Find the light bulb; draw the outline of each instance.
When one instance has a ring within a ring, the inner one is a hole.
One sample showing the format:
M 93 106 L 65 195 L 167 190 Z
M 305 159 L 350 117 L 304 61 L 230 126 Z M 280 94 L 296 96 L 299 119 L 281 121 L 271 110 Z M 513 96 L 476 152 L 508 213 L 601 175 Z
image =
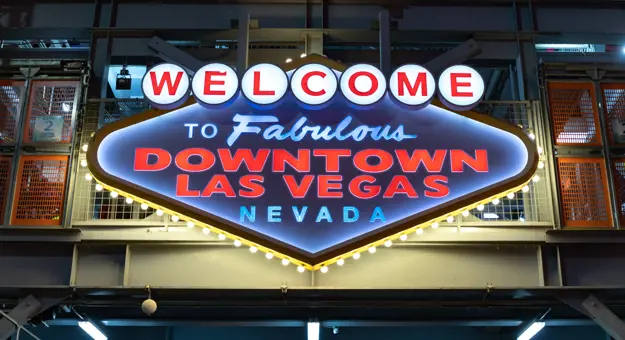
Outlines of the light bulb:
M 513 199 L 515 196 L 515 194 L 513 193 L 508 193 L 507 196 L 508 199 Z
M 324 266 L 320 268 L 320 271 L 323 273 L 327 273 L 328 271 L 328 267 L 326 266 Z
M 408 239 L 408 235 L 404 234 L 403 234 L 398 238 L 402 241 L 406 241 Z
M 208 235 L 210 234 L 210 230 L 207 228 L 202 228 L 202 232 L 204 235 Z
M 129 197 L 127 197 L 125 201 L 128 205 L 129 204 L 133 203 L 133 199 Z
M 544 150 L 543 149 L 543 148 L 539 146 L 538 145 L 537 150 L 540 156 L 541 155 L 542 155 Z
M 88 148 L 88 144 L 84 144 L 82 147 L 82 150 L 85 152 L 87 152 Z
M 236 247 L 240 247 L 242 244 L 240 240 L 235 240 L 234 242 L 234 246 Z
M 281 263 L 282 263 L 283 266 L 287 266 L 291 263 L 290 262 L 288 259 L 282 259 Z
M 149 207 L 147 204 L 143 203 L 142 203 L 140 207 L 142 210 L 147 210 Z
M 353 259 L 357 260 L 361 257 L 360 253 L 356 253 L 353 255 Z
M 302 58 L 306 57 L 308 55 L 305 53 L 303 53 L 299 56 Z
M 528 135 L 531 140 L 535 140 L 535 135 L 533 133 L 529 133 L 529 135 Z
M 299 266 L 298 265 L 297 270 L 299 273 L 303 273 L 305 272 L 305 268 L 303 266 Z
M 435 222 L 431 224 L 431 227 L 434 229 L 438 228 L 439 225 L 438 222 Z
M 500 202 L 501 201 L 497 198 L 495 198 L 492 202 L 493 205 L 498 205 Z
M 177 222 L 179 221 L 179 217 L 175 215 L 171 216 L 171 221 L 173 222 Z
M 485 205 L 481 204 L 477 206 L 477 210 L 479 211 L 483 211 L 485 207 L 483 206 Z
M 540 179 L 539 175 L 535 175 L 532 179 L 533 182 L 535 183 L 539 181 Z
M 543 161 L 539 161 L 538 166 L 539 169 L 543 169 L 545 167 L 545 163 Z
M 345 262 L 344 259 L 340 259 L 337 261 L 337 265 L 339 266 L 343 266 Z
M 249 249 L 250 252 L 252 253 L 256 253 L 258 250 L 259 249 L 253 246 L 252 245 Z
M 93 178 L 91 174 L 89 173 L 88 172 L 85 176 L 85 178 L 87 181 L 91 181 Z
M 265 255 L 266 259 L 270 260 L 273 259 L 274 255 L 271 253 L 266 253 Z
M 194 223 L 190 221 L 189 220 L 186 224 L 188 228 L 192 228 L 194 227 Z
M 462 212 L 462 216 L 466 217 L 469 216 L 469 211 L 466 211 L 466 210 Z
M 448 216 L 446 220 L 449 224 L 450 223 L 454 222 L 454 217 L 452 216 Z
M 370 247 L 368 250 L 368 252 L 372 254 L 376 252 L 377 248 L 376 250 L 376 247 Z
M 387 242 L 386 240 L 384 244 L 385 246 L 386 247 L 390 247 L 392 246 L 392 242 L 391 240 L 387 240 Z
M 161 210 L 159 209 L 157 211 L 156 209 L 156 214 L 157 216 L 161 216 L 165 213 Z
M 525 193 L 529 191 L 529 185 L 528 187 L 527 185 L 523 187 L 522 189 L 523 193 L 524 191 Z
M 286 63 L 288 63 L 292 62 L 292 59 L 291 58 L 287 58 L 286 61 Z
M 87 160 L 83 160 L 85 159 L 81 160 L 80 165 L 83 167 L 87 167 L 88 163 L 87 164 Z
M 97 191 L 102 191 L 103 189 L 102 185 L 98 184 L 96 184 L 95 189 Z
M 416 234 L 418 235 L 422 235 L 424 232 L 422 228 L 420 228 L 416 230 Z
M 226 235 L 222 234 L 219 234 L 218 237 L 218 239 L 223 241 L 224 240 L 226 239 Z

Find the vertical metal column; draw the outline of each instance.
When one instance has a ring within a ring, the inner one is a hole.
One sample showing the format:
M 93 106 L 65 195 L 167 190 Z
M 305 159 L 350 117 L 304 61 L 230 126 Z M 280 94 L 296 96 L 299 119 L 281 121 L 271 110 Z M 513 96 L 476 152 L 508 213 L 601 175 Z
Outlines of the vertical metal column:
M 249 12 L 246 11 L 241 14 L 239 18 L 238 29 L 238 36 L 237 59 L 237 72 L 241 78 L 248 67 L 249 51 L 249 27 L 250 17 Z
M 391 59 L 390 22 L 390 14 L 387 9 L 383 9 L 379 14 L 379 39 L 380 61 L 380 69 L 385 76 L 390 76 L 392 64 Z

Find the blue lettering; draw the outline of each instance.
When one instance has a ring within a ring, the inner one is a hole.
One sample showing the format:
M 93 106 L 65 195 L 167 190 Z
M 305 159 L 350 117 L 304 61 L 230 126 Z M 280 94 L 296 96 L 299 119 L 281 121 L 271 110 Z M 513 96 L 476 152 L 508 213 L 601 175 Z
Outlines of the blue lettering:
M 370 223 L 372 223 L 379 219 L 381 222 L 385 222 L 386 220 L 386 219 L 382 210 L 380 207 L 376 206 L 374 209 L 373 213 L 370 220 Z
M 227 142 L 228 146 L 232 146 L 242 133 L 251 133 L 258 134 L 262 131 L 260 127 L 249 127 L 247 123 L 271 123 L 279 121 L 277 117 L 273 116 L 265 116 L 263 115 L 259 116 L 243 115 L 237 114 L 233 117 L 233 121 L 238 123 L 240 123 L 233 127 L 233 133 L 228 137 Z
M 268 209 L 267 218 L 268 222 L 281 222 L 281 206 L 269 206 Z
M 214 124 L 212 124 L 208 123 L 210 124 L 205 124 L 201 129 L 201 133 L 203 137 L 209 139 L 215 137 L 217 134 L 218 129 L 217 128 Z M 212 130 L 212 133 L 207 135 L 206 130 L 209 126 Z
M 318 223 L 322 221 L 322 220 L 326 220 L 327 222 L 332 223 L 332 219 L 328 209 L 326 206 L 322 206 L 319 211 L 318 215 L 316 219 L 316 223 Z
M 256 207 L 252 205 L 250 210 L 248 210 L 248 208 L 244 206 L 240 206 L 240 222 L 245 222 L 245 218 L 247 217 L 250 222 L 255 222 L 256 211 Z
M 359 211 L 356 207 L 350 206 L 345 206 L 343 209 L 343 221 L 347 223 L 349 223 L 356 222 L 359 218 Z M 349 216 L 351 211 L 353 216 L 351 217 Z
M 188 138 L 192 138 L 193 136 L 193 130 L 194 128 L 199 126 L 199 124 L 193 123 L 186 123 L 188 124 L 184 124 L 184 126 L 189 128 L 188 134 Z
M 307 206 L 302 207 L 302 211 L 298 211 L 298 207 L 296 206 L 292 206 L 292 209 L 297 222 L 302 222 L 304 218 L 308 208 Z

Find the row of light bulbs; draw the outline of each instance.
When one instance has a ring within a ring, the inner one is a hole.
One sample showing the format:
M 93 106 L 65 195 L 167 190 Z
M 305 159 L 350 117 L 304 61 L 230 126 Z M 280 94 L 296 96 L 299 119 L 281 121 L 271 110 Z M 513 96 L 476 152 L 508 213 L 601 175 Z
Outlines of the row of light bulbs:
M 294 60 L 290 58 L 287 58 L 285 62 L 288 63 L 290 63 Z M 303 58 L 307 56 L 307 54 L 306 53 L 302 53 L 300 56 L 300 58 Z

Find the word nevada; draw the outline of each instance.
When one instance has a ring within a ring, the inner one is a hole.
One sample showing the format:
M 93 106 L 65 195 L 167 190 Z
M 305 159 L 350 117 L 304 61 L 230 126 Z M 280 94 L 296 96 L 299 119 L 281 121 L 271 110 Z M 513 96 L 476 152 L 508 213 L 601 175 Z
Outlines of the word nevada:
M 398 104 L 414 109 L 418 109 L 428 105 L 436 93 L 443 104 L 455 110 L 468 110 L 477 105 L 483 96 L 485 88 L 483 79 L 475 69 L 462 65 L 451 66 L 443 71 L 436 80 L 431 72 L 422 66 L 411 64 L 398 67 L 387 80 L 379 69 L 367 64 L 358 64 L 347 68 L 343 73 L 318 63 L 309 63 L 287 72 L 275 65 L 264 63 L 250 67 L 239 80 L 235 70 L 225 64 L 211 63 L 202 67 L 192 77 L 181 67 L 175 64 L 166 63 L 154 66 L 146 74 L 142 81 L 142 89 L 145 96 L 155 107 L 169 109 L 181 105 L 192 93 L 198 103 L 210 107 L 232 103 L 240 93 L 250 102 L 260 107 L 276 104 L 288 96 L 289 89 L 293 96 L 310 109 L 326 107 L 329 102 L 340 94 L 349 102 L 356 106 L 368 106 L 376 103 L 387 95 Z

